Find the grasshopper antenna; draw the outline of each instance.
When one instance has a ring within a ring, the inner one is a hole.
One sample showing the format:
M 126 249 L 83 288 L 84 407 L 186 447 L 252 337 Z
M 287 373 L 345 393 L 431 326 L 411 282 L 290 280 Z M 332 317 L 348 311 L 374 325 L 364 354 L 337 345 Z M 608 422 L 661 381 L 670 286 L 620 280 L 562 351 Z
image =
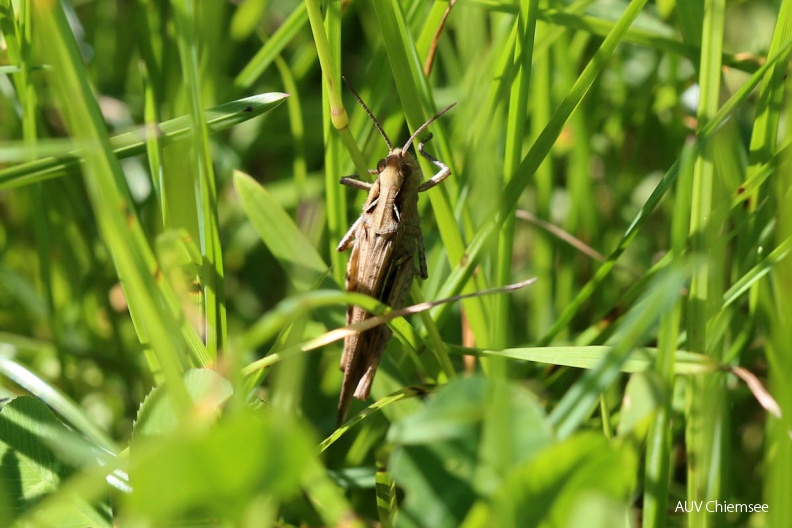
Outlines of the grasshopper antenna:
M 392 144 L 387 135 L 378 121 L 371 111 L 363 101 L 359 94 L 355 90 L 347 79 L 342 75 L 342 79 L 344 82 L 354 95 L 357 100 L 364 109 L 373 122 L 388 146 L 389 150 L 393 150 Z
M 441 116 L 453 107 L 457 103 L 453 103 L 439 112 L 428 120 L 415 131 L 405 144 L 401 151 L 407 151 L 411 145 L 418 135 L 422 132 L 435 120 Z

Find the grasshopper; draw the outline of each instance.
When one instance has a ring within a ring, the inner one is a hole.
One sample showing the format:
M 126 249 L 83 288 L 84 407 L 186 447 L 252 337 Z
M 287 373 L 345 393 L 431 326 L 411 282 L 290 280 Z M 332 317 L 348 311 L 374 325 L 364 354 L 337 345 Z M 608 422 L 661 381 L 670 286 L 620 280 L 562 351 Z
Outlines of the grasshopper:
M 418 128 L 401 148 L 395 148 L 379 123 L 354 89 L 348 86 L 374 123 L 389 149 L 387 157 L 379 161 L 376 169 L 368 172 L 378 178 L 371 184 L 353 177 L 343 177 L 340 183 L 369 193 L 360 215 L 336 248 L 340 252 L 352 248 L 346 272 L 346 291 L 368 294 L 396 310 L 404 306 L 415 272 L 424 280 L 428 277 L 425 253 L 417 204 L 419 193 L 434 187 L 450 175 L 450 168 L 424 151 L 424 146 L 432 136 L 423 141 L 418 140 L 417 152 L 441 170 L 424 183 L 421 168 L 409 149 L 418 136 L 435 120 L 455 105 L 449 105 Z M 381 325 L 355 335 L 346 337 L 340 367 L 344 375 L 337 416 L 338 425 L 345 420 L 352 396 L 362 400 L 368 398 L 375 373 L 392 332 L 387 325 Z M 348 306 L 346 324 L 355 324 L 373 315 L 357 306 Z M 418 256 L 418 269 L 413 265 L 416 252 Z

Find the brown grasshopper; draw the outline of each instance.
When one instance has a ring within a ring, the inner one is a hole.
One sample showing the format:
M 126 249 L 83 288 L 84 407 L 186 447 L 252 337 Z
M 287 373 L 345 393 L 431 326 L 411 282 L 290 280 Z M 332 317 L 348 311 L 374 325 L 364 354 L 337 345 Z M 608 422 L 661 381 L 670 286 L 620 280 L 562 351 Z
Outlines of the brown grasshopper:
M 441 170 L 424 183 L 421 167 L 408 151 L 415 140 L 432 122 L 455 105 L 450 105 L 428 120 L 415 131 L 402 148 L 394 148 L 381 126 L 355 90 L 349 87 L 372 120 L 389 148 L 388 157 L 379 161 L 376 169 L 368 172 L 377 175 L 376 181 L 368 183 L 352 177 L 343 177 L 340 183 L 369 193 L 361 214 L 337 246 L 339 252 L 352 248 L 346 272 L 346 291 L 368 294 L 396 310 L 404 306 L 415 272 L 414 258 L 417 251 L 420 277 L 425 280 L 428 275 L 417 204 L 418 194 L 437 185 L 450 175 L 450 168 L 424 151 L 424 141 L 418 141 L 417 152 Z M 340 364 L 344 376 L 337 416 L 338 425 L 344 421 L 353 395 L 362 400 L 368 398 L 373 380 L 383 352 L 393 332 L 384 324 L 358 334 L 346 337 Z M 347 326 L 369 318 L 372 314 L 357 306 L 349 306 L 347 312 Z

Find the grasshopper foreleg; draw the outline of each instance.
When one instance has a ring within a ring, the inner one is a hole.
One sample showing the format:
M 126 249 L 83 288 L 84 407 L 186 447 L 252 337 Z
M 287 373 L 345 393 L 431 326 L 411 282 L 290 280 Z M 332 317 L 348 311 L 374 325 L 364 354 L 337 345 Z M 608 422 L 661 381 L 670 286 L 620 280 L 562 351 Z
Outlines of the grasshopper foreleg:
M 357 189 L 366 191 L 370 191 L 372 184 L 364 181 L 360 180 L 353 176 L 349 176 L 340 178 L 340 183 L 349 187 Z
M 372 184 L 361 180 L 357 178 L 357 174 L 352 176 L 345 176 L 340 179 L 340 183 L 342 184 L 356 189 L 363 190 L 367 192 L 371 190 Z M 377 175 L 378 171 L 376 169 L 372 169 L 368 171 L 370 175 Z

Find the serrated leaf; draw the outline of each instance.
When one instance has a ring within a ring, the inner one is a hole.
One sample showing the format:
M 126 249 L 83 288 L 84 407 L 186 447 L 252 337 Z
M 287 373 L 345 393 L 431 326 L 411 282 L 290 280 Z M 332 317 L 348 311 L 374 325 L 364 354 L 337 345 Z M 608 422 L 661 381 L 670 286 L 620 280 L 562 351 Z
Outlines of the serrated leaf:
M 225 402 L 234 393 L 231 383 L 216 372 L 208 369 L 191 369 L 184 374 L 184 380 L 185 386 L 192 402 L 201 408 L 201 414 L 218 413 Z M 166 386 L 160 386 L 153 389 L 144 400 L 139 409 L 133 432 L 135 439 L 142 436 L 164 435 L 174 430 L 178 423 L 176 414 L 167 395 Z

